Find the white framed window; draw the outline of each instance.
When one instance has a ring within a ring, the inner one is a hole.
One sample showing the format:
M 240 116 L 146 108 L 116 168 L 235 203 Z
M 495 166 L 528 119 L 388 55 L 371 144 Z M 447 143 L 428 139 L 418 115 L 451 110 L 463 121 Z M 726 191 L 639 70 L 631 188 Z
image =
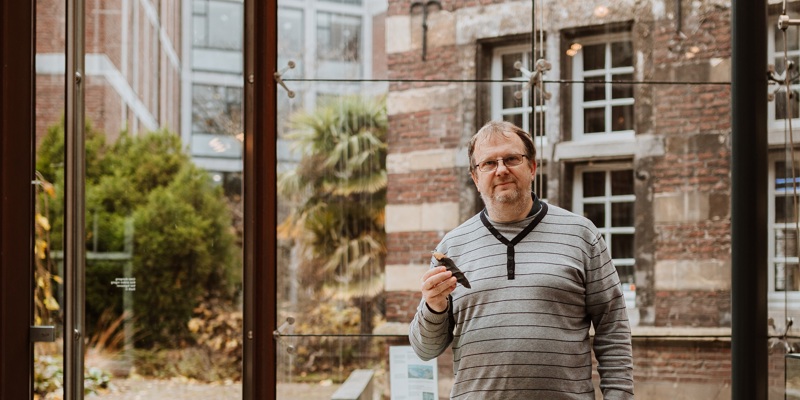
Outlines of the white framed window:
M 632 41 L 628 33 L 613 34 L 574 39 L 569 45 L 568 56 L 572 56 L 573 80 L 580 83 L 575 83 L 572 88 L 573 140 L 634 138 L 634 87 L 632 83 L 634 76 L 634 57 Z
M 631 165 L 622 163 L 587 166 L 576 166 L 573 190 L 573 211 L 591 220 L 603 236 L 610 251 L 614 264 L 617 269 L 622 284 L 634 284 L 635 270 L 634 240 L 635 234 L 635 212 L 634 175 Z
M 785 70 L 785 49 L 790 60 L 794 62 L 794 66 L 800 66 L 800 28 L 791 25 L 786 31 L 786 40 L 784 40 L 784 32 L 777 28 L 777 17 L 770 17 L 768 40 L 768 63 L 775 66 L 777 75 L 783 74 Z M 769 129 L 784 129 L 788 121 L 788 114 L 786 94 L 785 90 L 781 90 L 775 93 L 778 87 L 774 85 L 768 85 L 769 93 L 774 93 L 774 98 L 768 104 L 768 113 Z M 791 86 L 793 94 L 791 109 L 793 124 L 800 123 L 800 82 L 795 81 Z
M 796 200 L 794 185 L 798 185 L 797 189 L 800 193 L 800 161 L 795 161 L 794 172 L 792 171 L 790 157 L 783 154 L 771 154 L 769 158 L 768 215 L 768 300 L 769 315 L 777 321 L 782 321 L 787 310 L 800 310 L 800 261 L 798 250 Z
M 535 130 L 537 136 L 546 143 L 546 135 L 533 127 L 535 123 L 545 127 L 544 120 L 547 108 L 540 94 L 532 95 L 532 88 L 527 89 L 517 97 L 518 93 L 522 90 L 524 84 L 528 81 L 514 65 L 517 62 L 531 70 L 535 60 L 533 60 L 530 45 L 515 45 L 495 48 L 493 52 L 491 68 L 491 78 L 493 82 L 491 88 L 491 116 L 493 120 L 502 120 L 511 122 L 533 135 Z M 533 101 L 534 96 L 537 103 L 534 108 Z M 541 143 L 537 143 L 537 147 L 541 148 Z

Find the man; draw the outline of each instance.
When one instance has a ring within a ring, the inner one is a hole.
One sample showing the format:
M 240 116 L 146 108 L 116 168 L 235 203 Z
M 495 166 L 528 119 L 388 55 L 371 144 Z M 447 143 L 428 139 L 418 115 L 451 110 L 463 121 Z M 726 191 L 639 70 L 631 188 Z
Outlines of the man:
M 558 207 L 541 202 L 531 193 L 536 169 L 534 143 L 526 132 L 508 122 L 490 122 L 476 133 L 469 144 L 470 174 L 485 204 L 484 210 L 447 234 L 436 248 L 436 252 L 446 254 L 465 275 L 472 288 L 456 284 L 457 278 L 433 257 L 431 269 L 422 276 L 421 289 L 423 298 L 410 329 L 410 343 L 420 358 L 427 360 L 437 357 L 452 343 L 455 378 L 451 399 L 595 399 L 592 378 L 591 348 L 597 357 L 601 391 L 605 399 L 633 399 L 632 353 L 629 323 L 619 279 L 602 236 L 589 220 Z M 590 326 L 594 327 L 594 339 L 590 340 Z

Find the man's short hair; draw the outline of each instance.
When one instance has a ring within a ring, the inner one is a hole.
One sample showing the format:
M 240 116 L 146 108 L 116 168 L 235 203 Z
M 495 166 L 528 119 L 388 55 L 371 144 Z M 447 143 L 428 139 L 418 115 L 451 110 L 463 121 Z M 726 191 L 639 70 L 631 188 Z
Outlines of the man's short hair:
M 531 135 L 527 132 L 512 123 L 505 121 L 489 121 L 473 135 L 469 143 L 468 154 L 470 165 L 470 172 L 474 171 L 476 162 L 473 158 L 474 149 L 477 141 L 491 136 L 500 135 L 516 134 L 521 139 L 525 146 L 526 150 L 525 155 L 530 163 L 535 162 L 536 150 Z

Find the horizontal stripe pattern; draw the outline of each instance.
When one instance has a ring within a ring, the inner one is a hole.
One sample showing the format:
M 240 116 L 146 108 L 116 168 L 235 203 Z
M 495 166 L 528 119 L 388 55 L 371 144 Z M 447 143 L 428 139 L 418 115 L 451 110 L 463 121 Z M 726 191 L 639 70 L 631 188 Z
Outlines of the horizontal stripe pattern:
M 582 400 L 594 399 L 591 356 L 594 350 L 601 379 L 600 386 L 605 398 L 633 399 L 632 356 L 629 324 L 619 280 L 603 238 L 589 220 L 549 204 L 545 216 L 525 238 L 515 246 L 515 278 L 509 281 L 507 267 L 507 246 L 493 236 L 476 215 L 446 235 L 436 249 L 452 258 L 472 284 L 471 290 L 458 286 L 452 295 L 454 323 L 452 340 L 449 336 L 448 313 L 434 313 L 422 302 L 410 327 L 410 343 L 419 356 L 425 360 L 437 357 L 449 346 L 453 347 L 455 379 L 451 399 L 525 399 L 536 398 Z M 515 224 L 493 224 L 495 229 L 510 241 L 535 218 L 530 218 Z M 593 324 L 595 331 L 594 341 L 590 340 L 589 329 Z

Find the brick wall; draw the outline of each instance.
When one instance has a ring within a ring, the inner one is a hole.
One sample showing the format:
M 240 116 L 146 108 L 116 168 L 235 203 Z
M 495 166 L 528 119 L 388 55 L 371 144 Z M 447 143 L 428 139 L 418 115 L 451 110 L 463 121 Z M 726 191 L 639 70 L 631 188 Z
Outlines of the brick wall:
M 399 291 L 390 291 L 386 293 L 386 317 L 388 321 L 404 322 L 409 323 L 413 318 L 421 300 L 421 295 L 419 292 Z

